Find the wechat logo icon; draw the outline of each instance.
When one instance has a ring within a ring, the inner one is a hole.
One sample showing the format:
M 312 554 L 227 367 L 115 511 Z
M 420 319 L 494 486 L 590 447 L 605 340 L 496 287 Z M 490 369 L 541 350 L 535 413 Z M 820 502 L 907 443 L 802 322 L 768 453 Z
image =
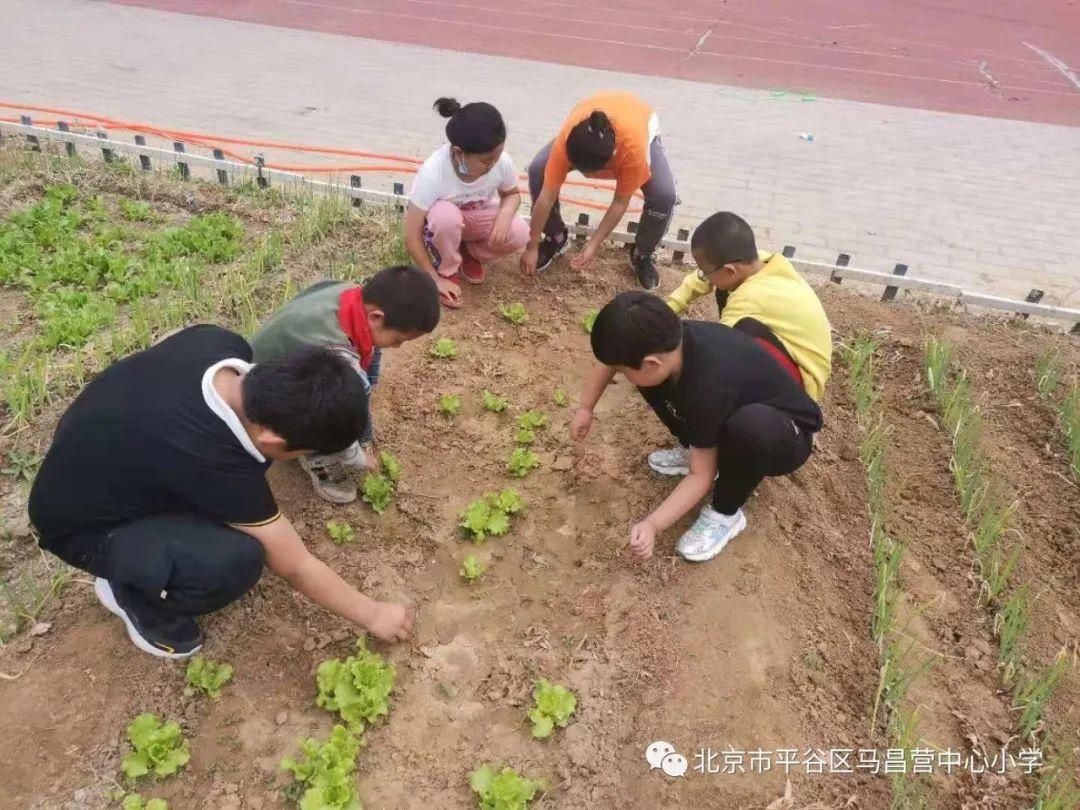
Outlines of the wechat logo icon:
M 683 777 L 688 769 L 687 759 L 677 752 L 673 745 L 664 741 L 657 741 L 652 743 L 646 748 L 645 757 L 651 769 L 659 769 L 666 775 L 673 778 Z

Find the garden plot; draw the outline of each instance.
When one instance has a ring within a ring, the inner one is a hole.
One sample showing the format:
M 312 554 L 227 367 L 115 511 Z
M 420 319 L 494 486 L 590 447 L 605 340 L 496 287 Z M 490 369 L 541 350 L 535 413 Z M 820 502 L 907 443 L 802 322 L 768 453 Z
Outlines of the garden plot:
M 1008 682 L 997 611 L 1022 582 L 1031 582 L 1031 619 L 1017 667 L 1040 673 L 1075 639 L 1076 493 L 1058 413 L 1079 357 L 1073 344 L 1013 322 L 1006 325 L 868 301 L 829 287 L 822 296 L 843 345 L 873 337 L 873 401 L 865 409 L 849 353 L 840 351 L 824 407 L 827 421 L 810 462 L 791 478 L 767 481 L 748 506 L 749 529 L 713 563 L 692 567 L 671 556 L 675 530 L 662 539 L 656 559 L 639 565 L 624 550 L 630 524 L 673 486 L 649 473 L 643 457 L 669 439 L 630 385 L 620 381 L 603 401 L 591 439 L 575 447 L 567 439 L 572 401 L 591 361 L 584 321 L 615 292 L 630 285 L 623 252 L 610 252 L 586 275 L 561 264 L 536 282 L 521 278 L 512 261 L 494 265 L 484 286 L 466 288 L 466 307 L 444 315 L 437 334 L 387 354 L 373 409 L 382 447 L 400 466 L 363 487 L 368 499 L 342 508 L 318 501 L 294 464 L 275 465 L 270 478 L 283 508 L 318 555 L 372 596 L 409 601 L 420 611 L 413 641 L 358 649 L 355 632 L 267 575 L 247 599 L 205 620 L 205 662 L 193 673 L 139 654 L 94 598 L 87 577 L 41 555 L 19 521 L 28 483 L 62 409 L 82 382 L 113 359 L 184 323 L 213 320 L 246 333 L 290 293 L 322 277 L 355 279 L 404 257 L 394 224 L 379 214 L 328 201 L 295 201 L 254 189 L 222 189 L 7 150 L 0 151 L 0 229 L 53 199 L 84 216 L 67 234 L 125 259 L 136 293 L 111 298 L 109 283 L 82 277 L 52 283 L 0 280 L 5 364 L 3 497 L 0 758 L 6 765 L 2 808 L 114 807 L 128 794 L 166 799 L 170 807 L 263 808 L 292 806 L 314 787 L 334 787 L 323 807 L 345 807 L 353 791 L 367 807 L 749 807 L 920 806 L 1025 806 L 1039 790 L 1068 798 L 1071 761 L 1044 772 L 910 777 L 879 773 L 807 773 L 806 750 L 917 748 L 995 754 L 998 746 L 1075 746 L 1077 675 L 1070 662 L 1041 706 L 1034 739 L 1018 740 L 1017 681 Z M 950 463 L 954 451 L 924 374 L 924 345 L 931 335 L 951 341 L 985 410 L 983 447 L 1015 513 L 1023 551 L 1002 602 L 987 601 Z M 213 222 L 230 251 L 186 256 L 188 275 L 143 277 L 155 246 L 196 222 Z M 106 305 L 110 318 L 53 344 L 42 298 L 66 286 Z M 871 545 L 872 516 L 906 549 L 890 577 L 894 620 L 879 632 L 880 558 Z M 123 764 L 147 734 L 159 734 L 169 776 L 125 778 Z M 683 779 L 649 769 L 644 749 L 657 739 L 671 742 L 691 766 Z M 888 424 L 880 491 L 868 486 L 866 437 L 881 418 Z M 1048 400 L 1039 396 L 1035 368 L 1049 345 L 1057 345 L 1062 384 Z M 799 766 L 754 772 L 749 753 L 798 749 Z M 364 702 L 336 689 L 343 669 L 363 673 Z M 902 690 L 881 675 L 889 649 L 907 677 Z M 721 752 L 713 774 L 694 770 L 699 749 Z M 746 755 L 732 773 L 720 772 L 725 750 Z M 663 270 L 664 290 L 678 284 L 680 268 Z M 122 229 L 121 239 L 100 245 L 106 228 Z M 694 314 L 714 317 L 704 300 Z

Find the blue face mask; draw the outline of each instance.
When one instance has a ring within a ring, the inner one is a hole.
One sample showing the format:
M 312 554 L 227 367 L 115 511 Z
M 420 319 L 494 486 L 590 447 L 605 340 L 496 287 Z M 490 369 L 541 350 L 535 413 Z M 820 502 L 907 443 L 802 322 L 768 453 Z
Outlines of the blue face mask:
M 458 161 L 457 165 L 457 169 L 460 174 L 465 175 L 469 175 L 469 169 L 465 161 L 463 156 L 461 156 Z

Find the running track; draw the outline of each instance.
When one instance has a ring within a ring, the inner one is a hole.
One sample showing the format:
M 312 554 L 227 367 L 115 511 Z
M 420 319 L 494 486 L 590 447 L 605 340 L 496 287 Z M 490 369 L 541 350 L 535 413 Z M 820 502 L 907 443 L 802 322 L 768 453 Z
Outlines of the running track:
M 1080 0 L 596 0 L 595 5 L 581 0 L 103 0 L 119 4 L 358 37 L 754 88 L 777 89 L 912 107 L 1080 126 Z

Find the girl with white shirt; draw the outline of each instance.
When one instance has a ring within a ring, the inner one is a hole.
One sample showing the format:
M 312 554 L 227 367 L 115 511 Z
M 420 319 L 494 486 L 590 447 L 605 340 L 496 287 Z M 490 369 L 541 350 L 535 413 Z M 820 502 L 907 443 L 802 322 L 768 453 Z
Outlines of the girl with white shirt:
M 517 214 L 521 200 L 512 159 L 504 150 L 507 131 L 501 115 L 495 107 L 482 101 L 461 105 L 455 99 L 441 98 L 434 103 L 435 110 L 448 121 L 445 129 L 448 142 L 431 154 L 418 171 L 411 188 L 405 222 L 406 247 L 415 265 L 435 277 L 442 304 L 455 309 L 461 305 L 461 279 L 474 284 L 482 283 L 486 274 L 483 263 L 521 250 L 529 242 L 529 227 Z

